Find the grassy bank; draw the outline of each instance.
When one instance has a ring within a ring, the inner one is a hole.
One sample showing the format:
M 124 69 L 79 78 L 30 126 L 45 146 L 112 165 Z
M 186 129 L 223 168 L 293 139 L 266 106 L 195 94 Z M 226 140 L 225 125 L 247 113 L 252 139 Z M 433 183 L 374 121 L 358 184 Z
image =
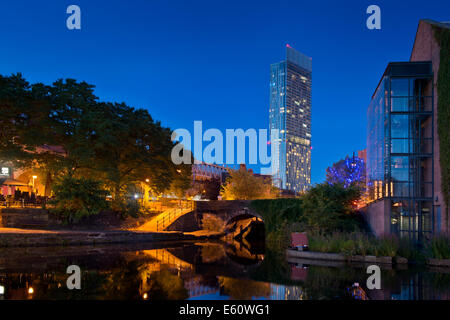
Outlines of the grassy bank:
M 399 238 L 394 236 L 388 237 L 382 237 L 378 238 L 366 233 L 334 233 L 329 235 L 315 234 L 309 234 L 309 247 L 311 251 L 336 253 L 341 253 L 347 255 L 363 255 L 386 256 L 394 257 L 398 256 L 406 258 L 412 261 L 420 262 L 424 261 L 428 258 L 443 259 L 450 259 L 450 238 L 442 236 L 435 237 L 425 242 L 423 246 L 418 246 L 408 239 Z
M 428 258 L 441 259 L 450 259 L 450 238 L 442 236 L 432 238 L 420 246 L 407 239 L 399 238 L 394 236 L 377 238 L 370 233 L 361 216 L 356 212 L 344 209 L 323 213 L 324 216 L 317 219 L 317 211 L 315 215 L 308 214 L 311 210 L 305 203 L 305 199 L 276 199 L 272 200 L 254 200 L 251 205 L 254 210 L 261 214 L 265 222 L 266 236 L 266 245 L 269 250 L 283 254 L 290 244 L 290 236 L 292 232 L 302 232 L 307 231 L 310 251 L 333 253 L 339 253 L 347 255 L 362 255 L 387 256 L 394 257 L 398 256 L 406 258 L 410 261 L 423 262 Z

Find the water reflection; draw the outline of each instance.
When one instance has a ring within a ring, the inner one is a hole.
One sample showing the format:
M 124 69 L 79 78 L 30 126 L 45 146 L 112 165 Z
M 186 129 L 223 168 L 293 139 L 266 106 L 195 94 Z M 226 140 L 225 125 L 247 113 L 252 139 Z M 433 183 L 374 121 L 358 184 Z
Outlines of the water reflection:
M 353 299 L 364 296 L 369 299 L 397 299 L 401 300 L 424 299 L 450 299 L 450 270 L 426 270 L 416 269 L 398 270 L 386 268 L 382 270 L 382 290 L 366 290 L 365 283 L 367 277 L 365 265 L 355 265 L 351 267 L 340 264 L 303 260 L 294 260 L 286 261 L 284 256 L 268 251 L 263 254 L 260 248 L 256 250 L 247 244 L 238 242 L 220 243 L 203 242 L 192 244 L 152 244 L 129 246 L 73 247 L 61 248 L 12 248 L 0 250 L 0 299 L 139 299 L 158 300 L 165 299 L 255 299 L 297 300 L 310 299 Z M 82 272 L 82 290 L 68 290 L 66 286 L 66 267 L 72 264 L 80 265 Z M 355 287 L 354 283 L 359 283 L 360 287 Z

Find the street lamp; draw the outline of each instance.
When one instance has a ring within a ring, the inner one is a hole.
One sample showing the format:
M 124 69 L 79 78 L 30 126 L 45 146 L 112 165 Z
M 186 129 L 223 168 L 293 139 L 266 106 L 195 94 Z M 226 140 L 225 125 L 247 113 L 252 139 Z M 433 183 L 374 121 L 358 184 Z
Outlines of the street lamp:
M 32 191 L 34 194 L 35 190 L 35 179 L 37 179 L 37 177 L 38 176 L 34 175 L 32 177 L 33 181 L 32 179 Z

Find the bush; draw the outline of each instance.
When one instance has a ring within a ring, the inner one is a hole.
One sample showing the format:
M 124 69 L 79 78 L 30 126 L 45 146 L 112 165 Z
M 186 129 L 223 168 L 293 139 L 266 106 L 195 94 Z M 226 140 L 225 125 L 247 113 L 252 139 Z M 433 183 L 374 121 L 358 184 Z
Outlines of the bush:
M 302 198 L 303 219 L 308 226 L 308 229 L 318 232 L 325 232 L 344 231 L 351 232 L 358 231 L 363 227 L 362 218 L 357 214 L 353 208 L 353 202 L 360 198 L 360 191 L 357 187 L 353 186 L 345 188 L 343 185 L 336 184 L 332 185 L 328 183 L 323 183 L 315 186 L 308 191 Z
M 309 247 L 311 251 L 335 253 L 341 253 L 348 256 L 355 255 L 391 256 L 392 257 L 397 255 L 399 245 L 398 240 L 394 237 L 375 238 L 375 237 L 369 234 L 359 232 L 347 233 L 336 232 L 331 234 L 322 234 L 312 233 L 308 234 L 309 242 Z
M 53 186 L 54 196 L 50 202 L 55 206 L 51 211 L 53 213 L 63 219 L 68 223 L 78 222 L 82 218 L 88 216 L 97 214 L 101 211 L 109 207 L 106 197 L 107 193 L 101 186 L 100 182 L 90 179 L 82 178 L 64 177 Z
M 439 259 L 450 259 L 450 238 L 445 236 L 436 236 L 438 237 L 433 237 L 429 242 L 426 247 L 427 255 L 432 258 Z

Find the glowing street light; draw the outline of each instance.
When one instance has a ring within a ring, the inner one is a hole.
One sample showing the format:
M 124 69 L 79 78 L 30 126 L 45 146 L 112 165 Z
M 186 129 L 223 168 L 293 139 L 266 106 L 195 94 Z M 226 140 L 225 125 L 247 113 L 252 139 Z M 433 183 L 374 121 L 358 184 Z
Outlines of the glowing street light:
M 30 295 L 34 293 L 34 289 L 31 287 L 29 287 L 28 291 L 28 295 L 29 293 Z
M 35 188 L 35 179 L 37 179 L 37 177 L 38 176 L 34 175 L 31 177 L 33 178 L 33 182 L 32 187 L 33 185 L 33 192 Z

